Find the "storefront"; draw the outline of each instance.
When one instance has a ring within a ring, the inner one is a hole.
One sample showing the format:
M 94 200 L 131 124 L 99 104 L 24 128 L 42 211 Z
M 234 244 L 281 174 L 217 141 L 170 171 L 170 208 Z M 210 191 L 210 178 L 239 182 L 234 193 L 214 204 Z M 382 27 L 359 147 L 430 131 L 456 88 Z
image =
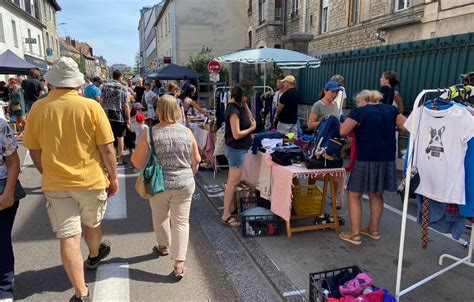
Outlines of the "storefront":
M 42 73 L 47 71 L 48 69 L 48 62 L 45 60 L 29 55 L 24 54 L 26 55 L 24 55 L 26 61 L 27 61 L 35 65 L 40 69 Z

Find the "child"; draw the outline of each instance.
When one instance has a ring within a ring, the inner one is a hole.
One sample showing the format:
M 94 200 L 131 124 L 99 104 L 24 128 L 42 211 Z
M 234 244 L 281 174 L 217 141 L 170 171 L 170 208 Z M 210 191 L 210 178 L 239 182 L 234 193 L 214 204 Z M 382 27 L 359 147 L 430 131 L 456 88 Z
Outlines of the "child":
M 148 126 L 145 124 L 146 116 L 138 112 L 135 118 L 136 121 L 137 122 L 132 125 L 132 131 L 135 132 L 136 137 L 135 140 L 135 145 L 137 146 L 144 132 L 148 131 Z

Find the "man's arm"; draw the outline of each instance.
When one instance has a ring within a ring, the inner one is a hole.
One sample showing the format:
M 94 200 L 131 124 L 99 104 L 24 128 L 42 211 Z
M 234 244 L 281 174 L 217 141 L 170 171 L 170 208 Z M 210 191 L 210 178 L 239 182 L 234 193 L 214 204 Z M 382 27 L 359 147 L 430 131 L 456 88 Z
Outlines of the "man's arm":
M 30 155 L 33 162 L 38 171 L 42 174 L 43 172 L 42 164 L 41 162 L 41 158 L 42 150 L 40 149 L 29 149 Z
M 102 160 L 107 170 L 108 180 L 109 178 L 110 184 L 107 189 L 108 197 L 115 195 L 119 189 L 118 185 L 117 164 L 115 154 L 115 149 L 112 142 L 107 144 L 98 145 L 99 151 L 101 155 Z
M 15 187 L 17 182 L 20 171 L 20 162 L 18 154 L 16 150 L 11 155 L 3 157 L 5 158 L 7 169 L 7 178 L 5 186 L 4 191 L 0 196 L 0 211 L 5 209 L 13 206 L 15 201 L 14 198 Z

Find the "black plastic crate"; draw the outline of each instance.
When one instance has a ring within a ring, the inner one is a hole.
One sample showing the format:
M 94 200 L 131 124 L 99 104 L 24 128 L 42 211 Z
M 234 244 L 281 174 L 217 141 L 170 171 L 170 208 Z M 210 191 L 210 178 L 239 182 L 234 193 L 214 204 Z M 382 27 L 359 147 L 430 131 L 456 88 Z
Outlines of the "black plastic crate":
M 283 222 L 278 216 L 274 215 L 243 215 L 242 217 L 241 228 L 243 237 L 251 237 L 268 236 L 281 235 L 283 231 Z
M 270 209 L 271 205 L 269 201 L 265 199 L 260 197 L 256 197 L 252 196 L 253 197 L 241 197 L 239 201 L 240 206 L 239 208 L 241 213 L 250 208 L 261 207 L 268 209 Z
M 356 275 L 361 272 L 362 272 L 358 266 L 351 266 L 337 269 L 314 273 L 309 273 L 309 302 L 322 302 L 326 301 L 323 291 L 322 287 L 320 285 L 319 280 L 324 279 L 328 277 L 334 276 L 340 273 L 345 270 L 347 270 L 353 274 Z

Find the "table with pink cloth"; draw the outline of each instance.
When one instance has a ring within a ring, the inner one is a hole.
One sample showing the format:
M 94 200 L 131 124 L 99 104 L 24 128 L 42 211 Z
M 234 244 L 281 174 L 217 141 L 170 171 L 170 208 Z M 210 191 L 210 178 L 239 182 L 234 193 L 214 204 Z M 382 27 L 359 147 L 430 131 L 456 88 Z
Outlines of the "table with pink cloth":
M 271 202 L 271 211 L 282 218 L 287 222 L 287 228 L 291 227 L 289 223 L 291 218 L 293 178 L 306 178 L 310 177 L 328 182 L 331 188 L 332 201 L 335 212 L 335 228 L 338 229 L 336 203 L 336 189 L 333 183 L 337 183 L 337 194 L 342 200 L 344 193 L 344 184 L 346 173 L 345 168 L 329 169 L 308 169 L 303 166 L 294 165 L 288 166 L 283 166 L 276 164 L 272 161 L 270 156 L 259 152 L 255 155 L 248 151 L 245 158 L 245 161 L 242 172 L 242 180 L 259 190 L 269 191 L 268 198 Z M 297 231 L 301 230 L 318 229 L 317 226 L 309 226 L 305 227 L 291 228 Z M 291 230 L 286 230 L 289 231 L 288 237 L 291 237 Z M 268 174 L 268 168 L 270 171 L 270 177 Z M 266 190 L 269 185 L 270 189 Z
M 196 140 L 199 149 L 201 154 L 204 158 L 203 159 L 209 163 L 213 168 L 215 165 L 215 157 L 213 156 L 216 137 L 216 133 L 212 133 L 200 127 L 202 123 L 189 123 L 189 127 L 191 130 Z

